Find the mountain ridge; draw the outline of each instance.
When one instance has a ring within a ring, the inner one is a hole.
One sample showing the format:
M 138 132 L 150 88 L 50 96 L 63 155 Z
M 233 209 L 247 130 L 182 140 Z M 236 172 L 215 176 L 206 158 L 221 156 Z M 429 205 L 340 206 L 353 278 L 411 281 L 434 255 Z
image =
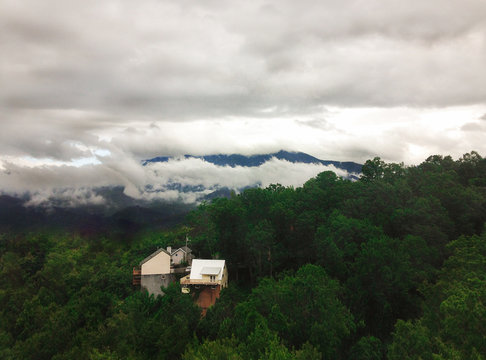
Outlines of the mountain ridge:
M 325 165 L 327 166 L 332 165 L 339 169 L 345 170 L 349 173 L 357 174 L 361 173 L 362 164 L 350 161 L 340 162 L 342 161 L 326 160 L 322 160 L 303 152 L 294 152 L 281 150 L 277 152 L 268 154 L 245 155 L 237 154 L 216 154 L 197 156 L 187 154 L 183 156 L 186 159 L 200 159 L 218 166 L 227 166 L 234 167 L 238 166 L 249 167 L 257 167 L 274 158 L 281 160 L 285 160 L 294 163 L 319 164 Z M 173 156 L 160 156 L 149 159 L 142 160 L 142 164 L 145 166 L 152 163 L 163 162 L 167 162 L 171 159 L 178 158 Z

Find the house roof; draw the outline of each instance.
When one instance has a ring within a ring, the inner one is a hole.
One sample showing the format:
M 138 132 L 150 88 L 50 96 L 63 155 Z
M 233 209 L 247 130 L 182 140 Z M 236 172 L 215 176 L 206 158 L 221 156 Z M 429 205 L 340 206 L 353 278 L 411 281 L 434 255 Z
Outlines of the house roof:
M 161 248 L 159 249 L 144 259 L 139 263 L 140 266 L 151 259 L 157 255 L 162 252 L 164 252 L 168 255 L 170 256 L 170 254 L 163 248 Z
M 221 280 L 223 274 L 223 270 L 225 265 L 225 260 L 220 260 L 198 259 L 193 259 L 191 269 L 190 275 L 190 279 L 202 279 L 202 275 L 217 275 L 217 280 Z
M 221 269 L 222 268 L 216 267 L 203 267 L 201 270 L 201 274 L 204 275 L 217 275 L 220 273 Z
M 185 246 L 181 247 L 181 249 L 187 253 L 191 253 L 192 251 L 189 247 Z
M 192 251 L 191 249 L 186 246 L 181 246 L 183 247 L 178 248 L 173 251 L 172 251 L 171 255 L 174 254 L 180 250 L 186 253 L 187 254 L 191 253 Z

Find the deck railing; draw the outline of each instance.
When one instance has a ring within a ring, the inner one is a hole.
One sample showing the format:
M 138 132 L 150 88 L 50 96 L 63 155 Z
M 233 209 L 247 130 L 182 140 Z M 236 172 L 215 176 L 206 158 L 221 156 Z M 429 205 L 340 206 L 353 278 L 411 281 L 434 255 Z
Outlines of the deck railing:
M 135 286 L 137 286 L 141 284 L 141 270 L 134 267 L 133 270 L 133 277 L 132 284 Z
M 211 286 L 217 285 L 221 285 L 221 280 L 210 281 L 206 279 L 191 279 L 187 276 L 183 278 L 181 278 L 180 283 L 182 285 L 213 285 Z

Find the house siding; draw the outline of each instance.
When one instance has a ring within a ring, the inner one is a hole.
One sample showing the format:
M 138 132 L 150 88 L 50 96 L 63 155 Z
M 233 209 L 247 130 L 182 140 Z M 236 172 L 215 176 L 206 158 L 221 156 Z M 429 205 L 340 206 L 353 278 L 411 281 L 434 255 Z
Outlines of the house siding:
M 185 252 L 180 249 L 177 250 L 177 251 L 172 254 L 172 263 L 175 265 L 177 265 L 183 262 L 185 257 Z
M 166 274 L 170 274 L 170 256 L 166 252 L 162 251 L 149 260 L 142 264 L 141 267 L 142 276 L 145 275 Z

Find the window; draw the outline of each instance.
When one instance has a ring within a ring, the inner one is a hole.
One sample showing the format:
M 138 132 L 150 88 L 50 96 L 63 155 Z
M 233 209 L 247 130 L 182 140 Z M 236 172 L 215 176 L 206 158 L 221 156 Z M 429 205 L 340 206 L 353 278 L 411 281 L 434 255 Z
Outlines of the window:
M 215 281 L 215 276 L 214 275 L 210 275 L 210 281 L 213 282 Z

